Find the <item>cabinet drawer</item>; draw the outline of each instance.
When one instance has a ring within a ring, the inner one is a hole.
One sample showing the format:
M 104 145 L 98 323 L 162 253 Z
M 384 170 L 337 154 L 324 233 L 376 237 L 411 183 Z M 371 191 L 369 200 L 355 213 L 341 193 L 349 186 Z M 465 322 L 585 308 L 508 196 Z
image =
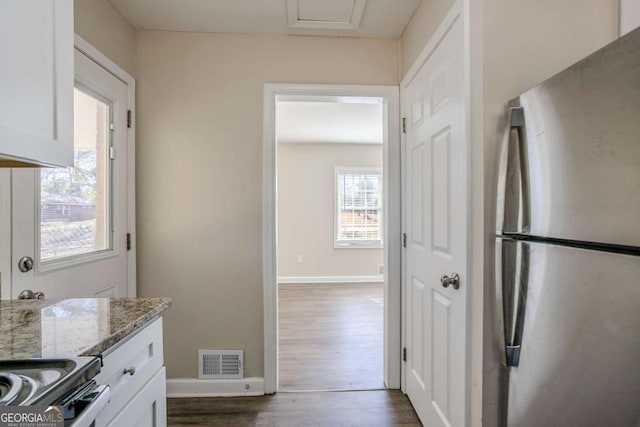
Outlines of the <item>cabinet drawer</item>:
M 162 318 L 158 318 L 104 357 L 102 370 L 96 378 L 97 384 L 109 384 L 111 388 L 111 400 L 96 421 L 96 427 L 107 425 L 112 419 L 155 374 L 163 367 Z
M 114 419 L 110 423 L 107 427 L 166 427 L 166 389 L 165 368 L 162 368 L 132 399 Z

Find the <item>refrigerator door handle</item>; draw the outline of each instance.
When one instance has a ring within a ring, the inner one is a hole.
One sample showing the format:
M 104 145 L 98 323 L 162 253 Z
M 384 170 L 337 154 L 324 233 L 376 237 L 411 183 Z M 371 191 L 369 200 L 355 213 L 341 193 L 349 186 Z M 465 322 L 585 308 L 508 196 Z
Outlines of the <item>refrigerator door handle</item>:
M 504 353 L 503 362 L 506 366 L 517 367 L 519 363 L 524 327 L 526 308 L 529 273 L 529 247 L 527 243 L 510 240 L 498 240 L 496 247 L 496 293 L 498 301 L 499 320 L 498 324 L 502 330 L 500 334 L 503 340 Z
M 507 333 L 506 328 L 506 303 L 504 299 L 504 282 L 506 279 L 503 273 L 503 264 L 504 266 L 503 252 L 506 241 L 497 238 L 495 249 L 495 286 L 496 304 L 495 309 L 496 319 L 495 323 L 498 329 L 496 336 L 498 337 L 502 365 L 508 366 L 506 359 L 506 352 L 502 351 L 502 349 L 506 349 Z
M 497 218 L 496 227 L 498 234 L 509 233 L 528 233 L 530 229 L 530 201 L 528 155 L 524 110 L 517 100 L 511 102 L 507 112 L 507 127 L 501 153 L 499 169 L 497 199 Z
M 528 143 L 525 122 L 525 109 L 521 106 L 516 108 L 511 108 L 510 123 L 511 129 L 516 131 L 519 155 L 521 194 L 520 233 L 529 233 L 531 224 L 531 205 L 529 175 Z

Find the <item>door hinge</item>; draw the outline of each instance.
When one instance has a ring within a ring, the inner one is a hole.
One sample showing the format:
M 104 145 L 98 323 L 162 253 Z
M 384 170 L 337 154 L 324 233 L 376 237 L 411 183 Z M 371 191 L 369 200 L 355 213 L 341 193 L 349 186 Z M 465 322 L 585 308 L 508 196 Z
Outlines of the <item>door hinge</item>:
M 406 117 L 403 117 L 402 120 L 402 133 L 406 134 Z
M 402 244 L 405 249 L 407 246 L 407 235 L 408 234 L 404 233 L 402 235 Z
M 405 346 L 403 349 L 403 355 L 402 357 L 404 362 L 408 361 L 407 360 L 407 350 Z
M 126 236 L 126 247 L 127 251 L 130 251 L 131 249 L 132 244 L 131 239 L 131 233 L 127 233 Z
M 127 112 L 127 128 L 131 128 L 132 124 L 132 112 L 133 111 L 129 110 Z
M 110 146 L 109 149 L 109 158 L 110 160 L 114 160 L 116 157 L 116 150 L 114 146 Z

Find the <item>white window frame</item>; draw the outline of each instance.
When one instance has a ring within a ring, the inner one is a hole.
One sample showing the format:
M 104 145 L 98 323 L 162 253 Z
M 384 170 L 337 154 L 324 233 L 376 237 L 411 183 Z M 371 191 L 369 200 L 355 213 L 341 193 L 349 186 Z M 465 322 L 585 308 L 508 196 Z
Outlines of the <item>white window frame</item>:
M 333 208 L 334 214 L 334 224 L 333 228 L 334 244 L 334 249 L 380 249 L 384 247 L 384 237 L 383 198 L 383 169 L 378 167 L 348 167 L 336 166 L 334 169 L 334 204 Z M 345 175 L 348 174 L 358 175 L 365 174 L 374 174 L 380 176 L 379 189 L 379 201 L 380 201 L 378 222 L 380 239 L 364 241 L 352 240 L 347 241 L 338 239 L 339 231 L 339 222 L 338 220 L 340 208 L 339 191 L 339 175 Z
M 42 223 L 41 198 L 41 175 L 40 170 L 36 170 L 35 183 L 35 213 L 34 230 L 35 241 L 34 250 L 38 259 L 37 266 L 38 273 L 44 273 L 58 270 L 115 257 L 120 255 L 120 249 L 114 247 L 114 224 L 113 213 L 118 207 L 118 202 L 114 197 L 113 181 L 114 167 L 114 160 L 109 155 L 109 150 L 113 148 L 113 132 L 108 132 L 109 138 L 105 153 L 105 160 L 107 164 L 107 194 L 105 199 L 107 216 L 107 247 L 103 249 L 50 259 L 42 261 L 42 242 L 41 227 Z M 106 97 L 97 90 L 88 87 L 76 78 L 74 84 L 74 90 L 80 90 L 85 94 L 108 105 L 109 109 L 108 123 L 113 123 L 114 111 L 118 106 L 111 100 Z

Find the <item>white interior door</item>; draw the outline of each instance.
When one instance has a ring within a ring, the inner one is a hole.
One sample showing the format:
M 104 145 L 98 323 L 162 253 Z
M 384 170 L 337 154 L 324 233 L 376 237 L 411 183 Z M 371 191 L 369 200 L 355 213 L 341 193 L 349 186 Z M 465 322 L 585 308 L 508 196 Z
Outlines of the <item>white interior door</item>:
M 128 86 L 82 53 L 75 50 L 74 129 L 74 168 L 13 169 L 11 189 L 12 201 L 12 298 L 17 298 L 22 291 L 43 292 L 46 298 L 63 298 L 87 296 L 127 296 L 127 130 Z
M 465 426 L 466 412 L 465 373 L 467 241 L 467 146 L 464 113 L 464 68 L 462 19 L 458 16 L 413 79 L 405 86 L 406 136 L 405 152 L 406 224 L 407 241 L 405 273 L 406 341 L 407 352 L 405 369 L 407 393 L 422 422 L 428 426 Z M 459 288 L 455 290 L 453 281 L 442 281 L 443 276 L 459 275 Z

